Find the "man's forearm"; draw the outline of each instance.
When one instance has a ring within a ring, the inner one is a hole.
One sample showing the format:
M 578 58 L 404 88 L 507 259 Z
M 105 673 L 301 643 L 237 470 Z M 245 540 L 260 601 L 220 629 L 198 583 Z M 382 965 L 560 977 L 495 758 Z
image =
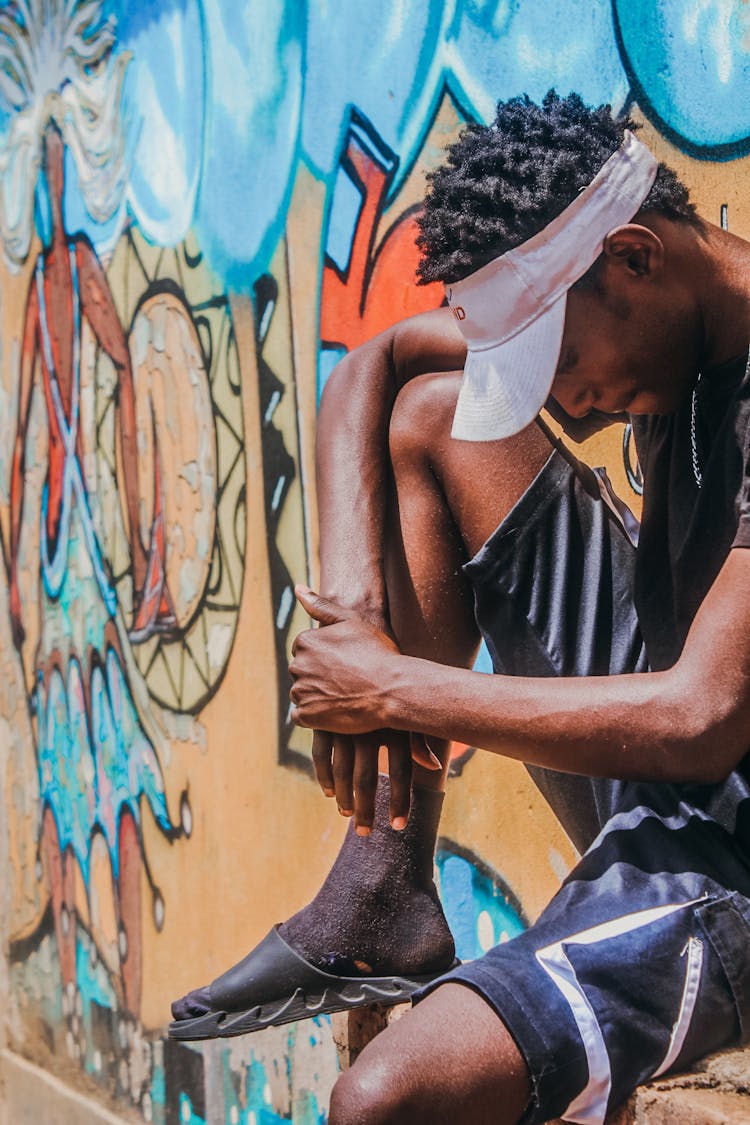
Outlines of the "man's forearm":
M 590 678 L 539 679 L 492 676 L 447 667 L 403 656 L 393 662 L 384 719 L 393 727 L 418 729 L 426 734 L 453 739 L 532 764 L 583 775 L 674 782 L 712 782 L 727 774 L 740 756 L 731 719 L 708 718 L 698 699 L 692 705 L 690 685 L 677 667 L 666 672 Z
M 346 733 L 376 730 L 386 726 L 464 742 L 536 765 L 593 776 L 662 781 L 711 783 L 721 780 L 739 763 L 750 747 L 750 598 L 737 599 L 736 591 L 750 589 L 750 549 L 733 549 L 695 617 L 678 663 L 666 671 L 597 677 L 537 678 L 490 676 L 402 655 L 387 637 L 348 612 L 312 595 L 305 602 L 313 616 L 328 627 L 301 634 L 291 666 L 295 723 Z
M 372 344 L 345 357 L 330 377 L 321 402 L 316 443 L 316 459 L 320 536 L 321 588 L 346 604 L 377 612 L 385 606 L 385 586 L 383 574 L 383 539 L 387 485 L 386 464 L 388 425 L 396 391 L 388 347 Z
M 375 620 L 387 609 L 383 567 L 385 523 L 389 484 L 388 435 L 393 406 L 399 389 L 413 377 L 430 372 L 454 370 L 462 365 L 466 346 L 449 310 L 443 308 L 402 321 L 344 357 L 329 378 L 321 400 L 316 443 L 316 459 L 320 536 L 321 591 L 346 605 L 357 607 Z

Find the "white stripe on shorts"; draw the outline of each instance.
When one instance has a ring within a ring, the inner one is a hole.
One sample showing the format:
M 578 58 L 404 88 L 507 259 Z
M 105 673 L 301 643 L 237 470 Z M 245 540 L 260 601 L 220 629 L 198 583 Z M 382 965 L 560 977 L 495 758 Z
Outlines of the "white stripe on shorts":
M 565 952 L 565 945 L 589 945 L 633 931 L 695 904 L 702 899 L 695 899 L 690 901 L 650 908 L 612 919 L 558 941 L 535 952 L 538 962 L 560 991 L 569 1005 L 579 1030 L 587 1059 L 589 1076 L 587 1084 L 562 1115 L 562 1120 L 582 1125 L 603 1125 L 611 1088 L 611 1068 L 602 1032 L 593 1009 Z

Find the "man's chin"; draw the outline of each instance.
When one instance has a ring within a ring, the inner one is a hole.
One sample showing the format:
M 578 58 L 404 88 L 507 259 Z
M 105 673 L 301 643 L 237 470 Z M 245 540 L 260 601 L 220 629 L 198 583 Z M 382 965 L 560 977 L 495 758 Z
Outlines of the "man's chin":
M 622 411 L 607 413 L 594 409 L 590 410 L 584 417 L 575 418 L 568 414 L 551 395 L 546 402 L 546 409 L 553 419 L 561 425 L 567 437 L 579 444 L 612 424 L 627 422 L 628 417 L 626 413 Z

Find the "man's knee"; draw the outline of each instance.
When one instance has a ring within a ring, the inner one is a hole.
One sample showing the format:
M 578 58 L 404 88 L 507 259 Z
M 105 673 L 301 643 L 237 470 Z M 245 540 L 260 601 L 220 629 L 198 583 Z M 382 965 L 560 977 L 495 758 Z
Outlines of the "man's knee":
M 391 458 L 396 461 L 403 457 L 433 450 L 439 440 L 449 438 L 454 413 L 461 382 L 461 372 L 425 374 L 415 378 L 405 385 L 398 394 L 391 416 L 389 435 Z
M 407 1120 L 404 1094 L 398 1087 L 393 1075 L 379 1058 L 370 1063 L 366 1058 L 361 1058 L 356 1065 L 342 1074 L 333 1088 L 329 1113 L 329 1125 L 392 1125 Z

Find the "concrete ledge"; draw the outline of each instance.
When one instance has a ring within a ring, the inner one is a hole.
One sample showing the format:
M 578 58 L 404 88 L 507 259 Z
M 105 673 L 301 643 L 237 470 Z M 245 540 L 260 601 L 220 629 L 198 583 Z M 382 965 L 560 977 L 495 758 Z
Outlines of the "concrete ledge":
M 92 1099 L 77 1092 L 57 1078 L 10 1051 L 0 1050 L 0 1125 L 39 1125 L 43 1123 L 58 1125 L 125 1125 L 135 1119 L 118 1116 L 103 1108 Z
M 342 1070 L 349 1068 L 354 1063 L 364 1047 L 392 1022 L 410 1010 L 411 1004 L 390 1005 L 374 1004 L 338 1013 L 333 1013 L 331 1017 L 332 1035 L 337 1051 L 340 1066 Z
M 722 1053 L 699 1061 L 694 1071 L 639 1088 L 619 1111 L 608 1118 L 607 1125 L 750 1125 L 750 1049 Z M 118 1115 L 105 1108 L 94 1099 L 77 1091 L 50 1073 L 8 1050 L 0 1050 L 0 1125 L 120 1125 L 143 1121 L 138 1114 Z M 408 1011 L 408 1004 L 389 1009 L 376 1005 L 333 1016 L 332 1024 L 342 1067 L 350 1065 L 364 1046 L 390 1022 Z
M 608 1120 L 607 1125 L 750 1125 L 750 1049 L 721 1052 L 699 1061 L 692 1072 L 657 1081 L 637 1089 L 625 1106 Z
M 625 1119 L 629 1124 L 638 1125 L 642 1122 L 651 1125 L 747 1125 L 750 1120 L 750 1097 L 706 1089 L 680 1089 L 672 1091 L 662 1091 L 643 1089 L 636 1093 L 629 1108 L 630 1116 Z

